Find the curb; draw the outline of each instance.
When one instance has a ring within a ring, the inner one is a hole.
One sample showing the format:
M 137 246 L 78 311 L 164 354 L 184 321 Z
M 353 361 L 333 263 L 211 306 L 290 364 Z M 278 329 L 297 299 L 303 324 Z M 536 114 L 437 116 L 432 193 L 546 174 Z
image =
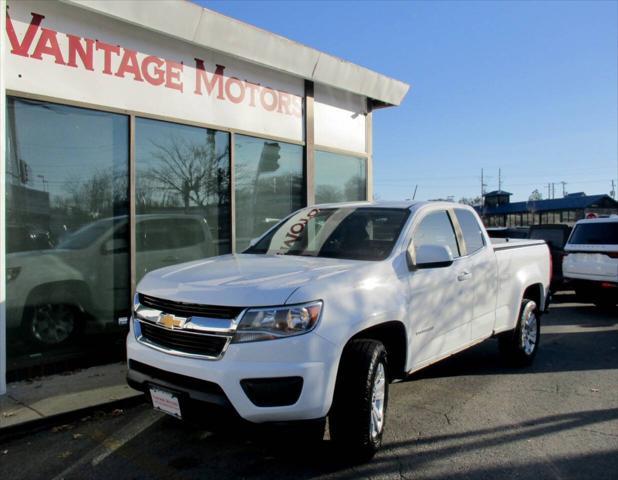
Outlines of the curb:
M 111 410 L 119 408 L 130 408 L 145 403 L 146 399 L 144 393 L 139 393 L 134 396 L 102 403 L 40 418 L 18 424 L 0 428 L 0 444 L 12 440 L 43 430 L 55 425 L 67 423 L 83 417 L 93 412 L 100 410 Z

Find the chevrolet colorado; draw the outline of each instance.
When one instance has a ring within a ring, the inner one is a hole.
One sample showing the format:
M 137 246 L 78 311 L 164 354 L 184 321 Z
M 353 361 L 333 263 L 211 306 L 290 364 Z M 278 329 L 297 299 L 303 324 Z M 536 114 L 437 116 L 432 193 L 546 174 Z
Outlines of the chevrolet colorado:
M 444 202 L 372 203 L 365 202 L 314 206 L 297 211 L 270 229 L 243 252 L 168 267 L 148 273 L 137 287 L 127 348 L 129 384 L 148 393 L 154 407 L 181 418 L 191 410 L 206 416 L 208 403 L 225 407 L 252 423 L 303 421 L 317 438 L 322 438 L 328 416 L 331 439 L 358 459 L 370 459 L 382 443 L 388 399 L 389 383 L 489 338 L 497 336 L 501 352 L 511 361 L 521 365 L 532 363 L 539 346 L 541 313 L 546 309 L 551 273 L 550 255 L 545 242 L 532 240 L 509 240 L 493 246 L 476 212 L 468 206 Z

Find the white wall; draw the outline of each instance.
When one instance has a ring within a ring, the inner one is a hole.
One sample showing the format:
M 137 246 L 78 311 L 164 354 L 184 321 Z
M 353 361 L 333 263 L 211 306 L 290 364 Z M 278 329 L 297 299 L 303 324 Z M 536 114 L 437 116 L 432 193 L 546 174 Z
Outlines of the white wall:
M 316 148 L 323 146 L 366 154 L 366 98 L 357 95 L 316 83 L 314 91 L 315 104 L 314 108 L 315 128 L 315 140 Z

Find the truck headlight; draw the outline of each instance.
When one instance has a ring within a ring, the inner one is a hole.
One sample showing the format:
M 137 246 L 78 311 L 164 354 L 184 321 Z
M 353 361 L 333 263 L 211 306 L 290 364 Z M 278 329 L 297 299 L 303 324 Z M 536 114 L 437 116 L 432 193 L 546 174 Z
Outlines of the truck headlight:
M 256 308 L 247 310 L 242 317 L 233 338 L 232 342 L 237 343 L 268 340 L 287 337 L 306 333 L 314 328 L 318 322 L 322 308 L 322 301 L 315 301 L 304 304 L 276 307 Z
M 8 283 L 16 279 L 20 273 L 21 271 L 21 267 L 10 267 L 6 268 L 6 283 Z

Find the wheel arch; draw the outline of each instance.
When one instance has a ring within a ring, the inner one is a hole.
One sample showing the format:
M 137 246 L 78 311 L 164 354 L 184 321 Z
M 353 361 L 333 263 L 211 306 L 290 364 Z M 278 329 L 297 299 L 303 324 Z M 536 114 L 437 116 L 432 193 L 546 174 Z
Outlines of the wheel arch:
M 91 306 L 91 301 L 89 288 L 83 281 L 77 280 L 71 280 L 67 281 L 61 281 L 45 283 L 34 287 L 28 294 L 24 310 L 24 317 L 21 322 L 25 321 L 26 309 L 42 299 L 54 303 L 65 303 L 73 305 L 79 309 L 82 313 L 88 312 Z
M 402 321 L 397 320 L 392 321 L 387 321 L 364 329 L 356 333 L 346 342 L 346 346 L 352 341 L 358 339 L 368 339 L 380 341 L 384 346 L 387 352 L 389 379 L 401 378 L 405 376 L 407 358 L 407 349 L 408 345 L 406 328 Z
M 538 312 L 543 312 L 545 305 L 544 289 L 542 283 L 536 283 L 526 287 L 522 295 L 521 299 L 528 299 L 533 301 L 536 303 Z

